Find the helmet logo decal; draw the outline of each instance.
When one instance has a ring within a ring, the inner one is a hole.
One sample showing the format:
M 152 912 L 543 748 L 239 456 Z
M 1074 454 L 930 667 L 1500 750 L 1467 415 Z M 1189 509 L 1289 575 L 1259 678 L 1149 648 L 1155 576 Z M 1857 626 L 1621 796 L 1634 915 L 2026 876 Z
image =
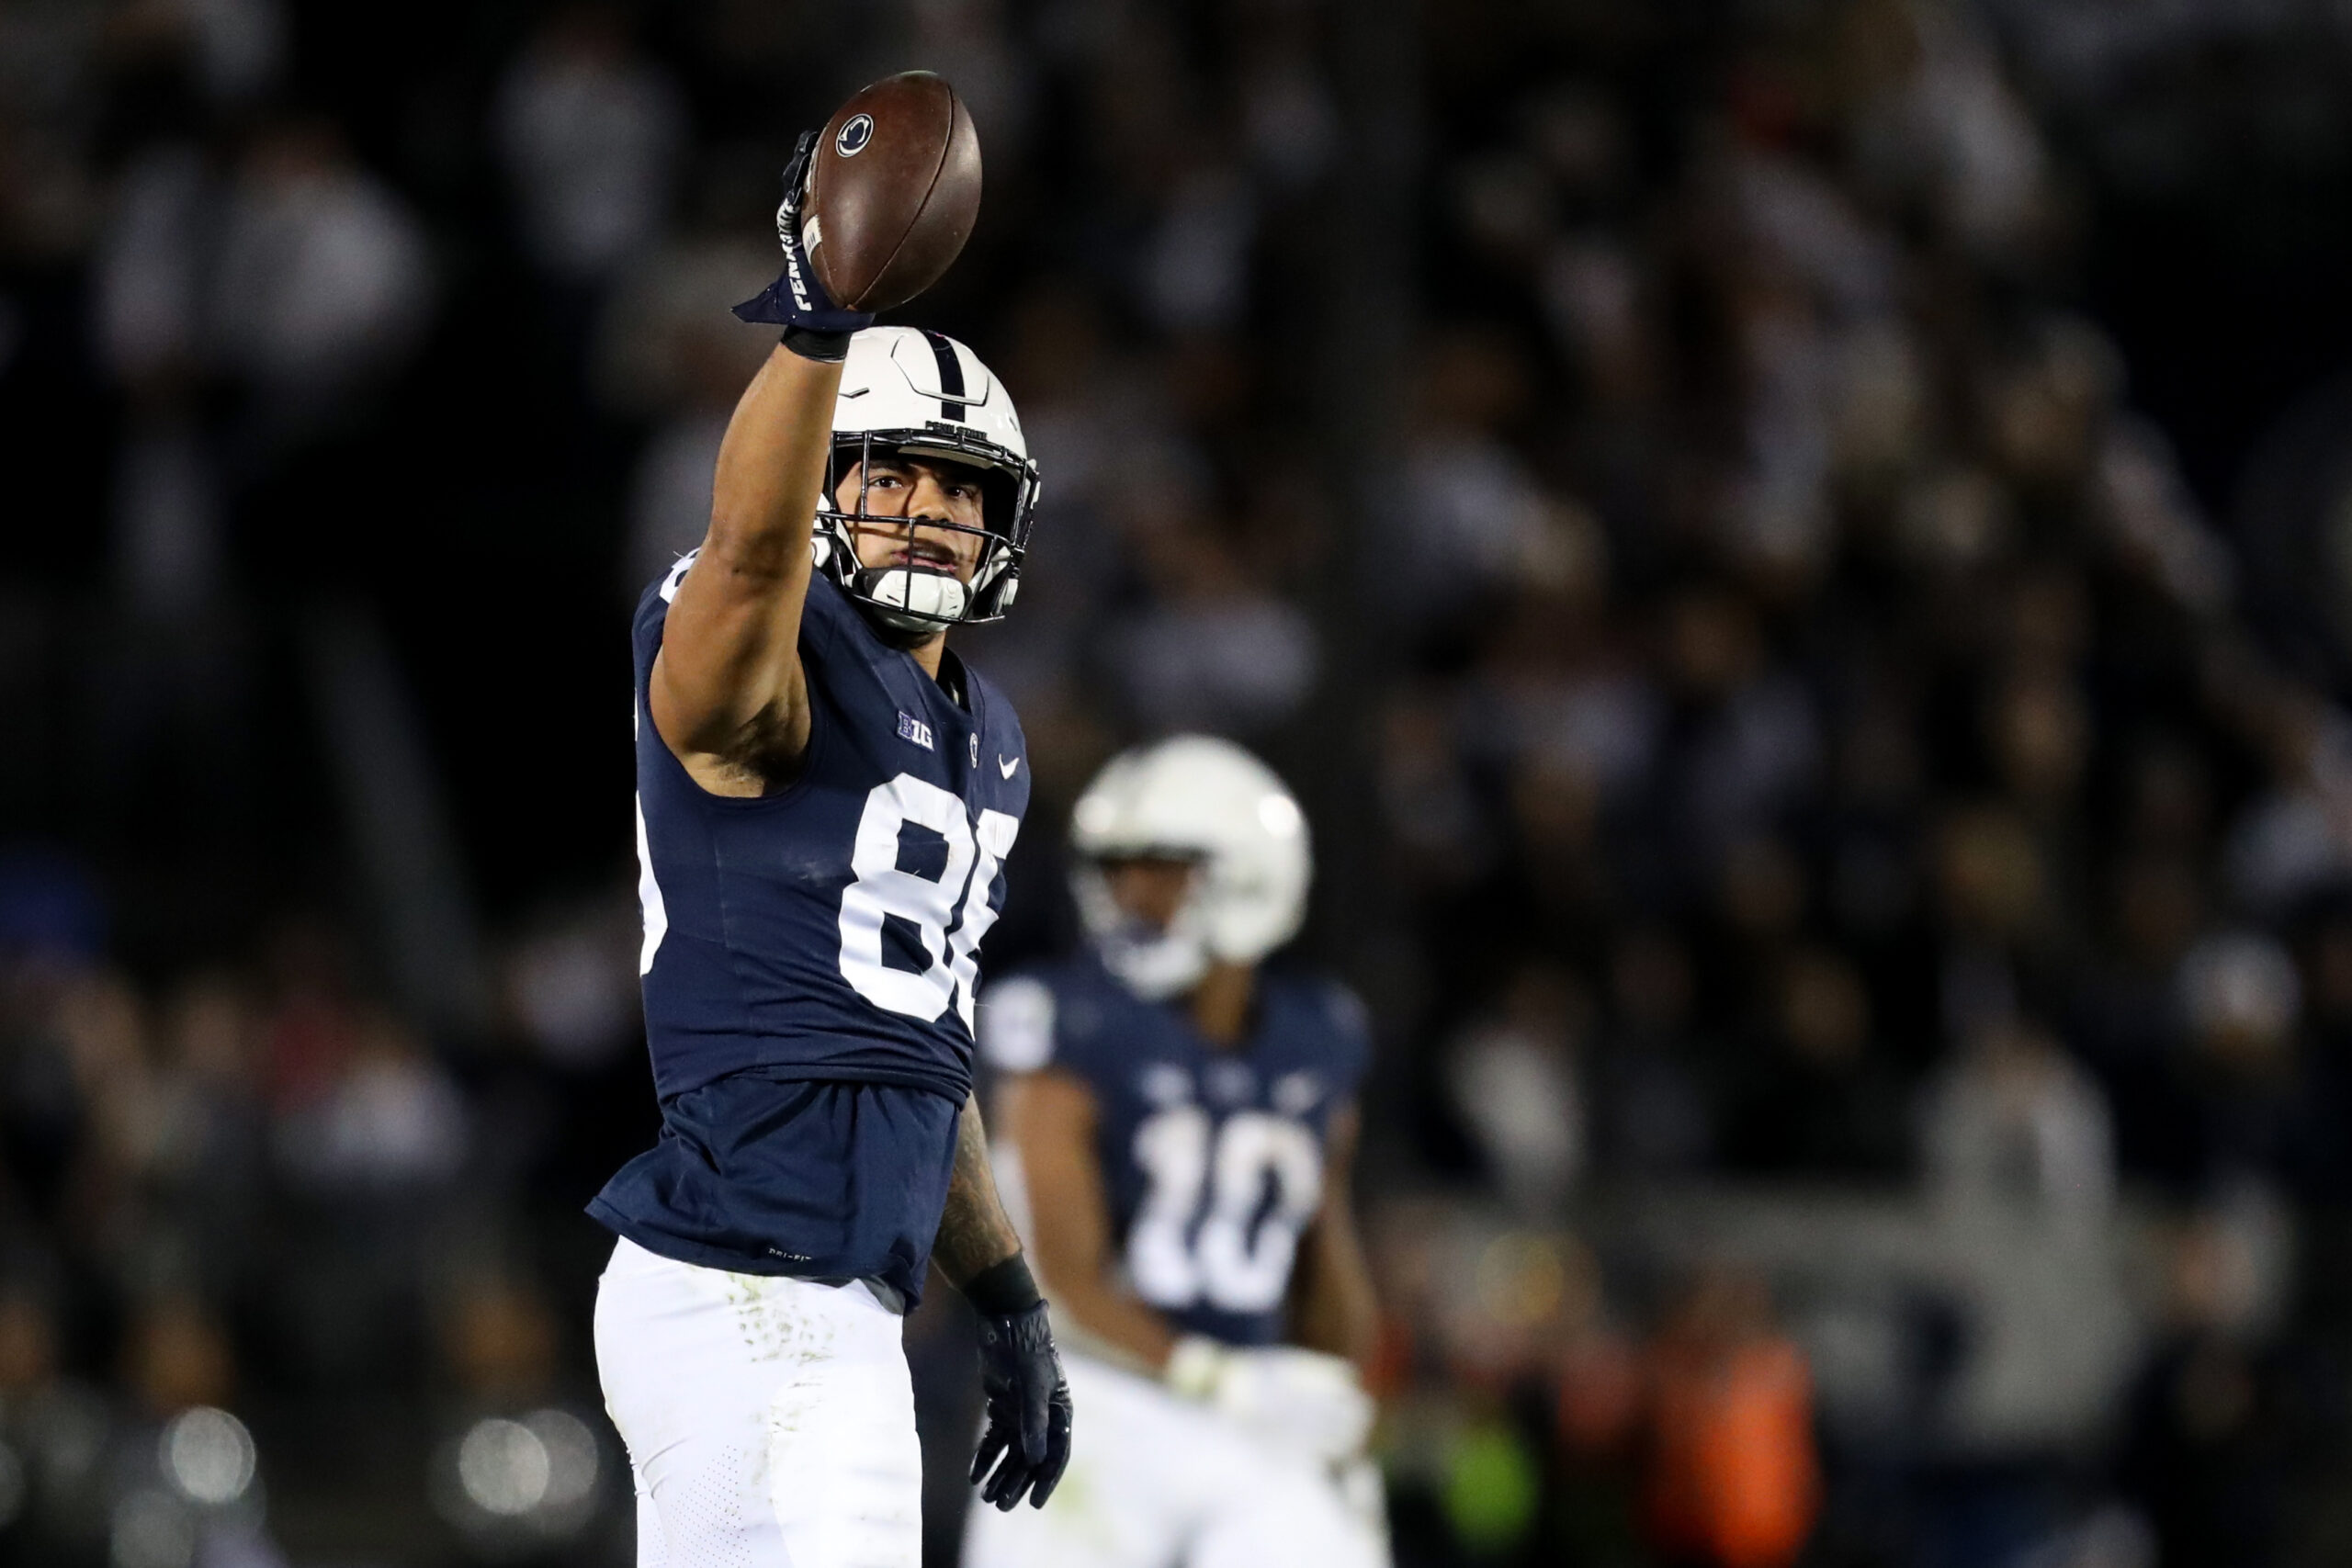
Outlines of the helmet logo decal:
M 861 112 L 844 122 L 833 140 L 837 155 L 844 158 L 856 156 L 871 142 L 875 129 L 874 119 L 870 114 Z

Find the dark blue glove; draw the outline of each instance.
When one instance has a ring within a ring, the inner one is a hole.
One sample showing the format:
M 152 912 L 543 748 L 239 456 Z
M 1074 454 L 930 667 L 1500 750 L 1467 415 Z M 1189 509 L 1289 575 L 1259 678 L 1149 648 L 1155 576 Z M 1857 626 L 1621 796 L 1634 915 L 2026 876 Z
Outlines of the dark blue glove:
M 756 298 L 733 307 L 733 313 L 746 321 L 785 326 L 786 345 L 813 358 L 839 360 L 846 353 L 848 335 L 872 324 L 874 313 L 842 310 L 830 301 L 802 243 L 800 210 L 807 195 L 809 169 L 820 132 L 802 133 L 784 175 L 784 197 L 776 214 L 777 235 L 785 255 L 785 267 L 779 277 Z
M 1069 1458 L 1073 1404 L 1053 1342 L 1045 1303 L 1039 1301 L 1017 1313 L 982 1315 L 979 1338 L 981 1378 L 986 1413 L 984 1432 L 971 1470 L 970 1481 L 982 1486 L 981 1500 L 1009 1512 L 1027 1491 L 1034 1506 L 1042 1507 L 1059 1480 Z

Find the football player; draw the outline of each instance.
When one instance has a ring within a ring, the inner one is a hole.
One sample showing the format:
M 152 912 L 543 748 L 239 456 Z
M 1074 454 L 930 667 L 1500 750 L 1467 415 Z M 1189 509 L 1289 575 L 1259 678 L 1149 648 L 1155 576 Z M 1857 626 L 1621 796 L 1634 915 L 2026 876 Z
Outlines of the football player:
M 1375 1309 L 1349 1203 L 1350 1170 L 1368 1040 L 1358 1003 L 1336 985 L 1269 972 L 1259 962 L 1297 930 L 1311 874 L 1307 827 L 1277 775 L 1239 747 L 1207 737 L 1177 737 L 1114 758 L 1075 806 L 1076 893 L 1091 944 L 1079 957 L 992 985 L 982 1010 L 982 1052 L 1003 1075 L 999 1129 L 1016 1156 L 1035 1254 L 1066 1329 L 1071 1387 L 1087 1410 L 1088 1440 L 1048 1506 L 1012 1516 L 975 1510 L 965 1551 L 968 1568 L 1375 1568 L 1388 1560 L 1375 1477 L 1361 1454 L 1373 1410 L 1355 1372 L 1375 1337 Z
M 703 544 L 649 589 L 634 618 L 643 1011 L 663 1124 L 657 1146 L 625 1166 L 590 1207 L 620 1238 L 599 1287 L 594 1328 L 601 1382 L 636 1475 L 639 1568 L 917 1568 L 922 1470 L 900 1323 L 933 1261 L 981 1314 L 987 1422 L 974 1471 L 989 1503 L 1045 1502 L 1069 1454 L 1070 1407 L 1041 1298 L 993 1187 L 971 1077 L 976 950 L 1002 906 L 1002 870 L 1030 795 L 1023 734 L 1005 698 L 944 646 L 949 627 L 998 618 L 1013 602 L 1039 486 L 1006 389 L 967 348 L 934 333 L 881 327 L 825 299 L 801 243 L 797 202 L 811 139 L 803 138 L 778 218 L 786 276 L 737 313 L 785 330 L 733 413 L 718 462 L 712 518 Z

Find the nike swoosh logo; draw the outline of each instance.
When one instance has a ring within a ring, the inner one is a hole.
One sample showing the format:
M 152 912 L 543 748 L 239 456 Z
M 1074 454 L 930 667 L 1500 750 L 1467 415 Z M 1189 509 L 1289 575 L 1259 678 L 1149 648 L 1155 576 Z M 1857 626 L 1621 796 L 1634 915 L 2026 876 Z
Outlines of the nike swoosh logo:
M 1005 758 L 1000 753 L 999 763 L 1001 777 L 1009 781 L 1019 765 L 1021 760 L 1017 755 L 1010 759 Z

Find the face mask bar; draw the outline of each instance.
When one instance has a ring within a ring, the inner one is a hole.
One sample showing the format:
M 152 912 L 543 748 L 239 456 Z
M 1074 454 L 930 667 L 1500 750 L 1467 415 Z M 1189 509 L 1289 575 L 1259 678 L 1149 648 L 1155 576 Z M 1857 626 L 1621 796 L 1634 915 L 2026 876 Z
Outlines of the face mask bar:
M 927 633 L 951 626 L 1000 620 L 1013 601 L 1040 487 L 1035 464 L 1008 449 L 977 436 L 964 427 L 936 422 L 922 428 L 871 431 L 835 439 L 816 517 L 824 538 L 818 561 L 843 589 L 901 631 Z M 972 466 L 980 473 L 983 525 L 872 514 L 867 502 L 873 459 L 876 455 L 939 457 Z M 981 546 L 969 584 L 961 584 L 960 612 L 944 613 L 920 605 L 913 578 L 923 569 L 863 567 L 856 553 L 855 530 L 861 526 L 905 530 L 919 527 L 978 536 Z M 836 499 L 839 482 L 854 460 L 861 481 L 855 512 L 840 511 Z

